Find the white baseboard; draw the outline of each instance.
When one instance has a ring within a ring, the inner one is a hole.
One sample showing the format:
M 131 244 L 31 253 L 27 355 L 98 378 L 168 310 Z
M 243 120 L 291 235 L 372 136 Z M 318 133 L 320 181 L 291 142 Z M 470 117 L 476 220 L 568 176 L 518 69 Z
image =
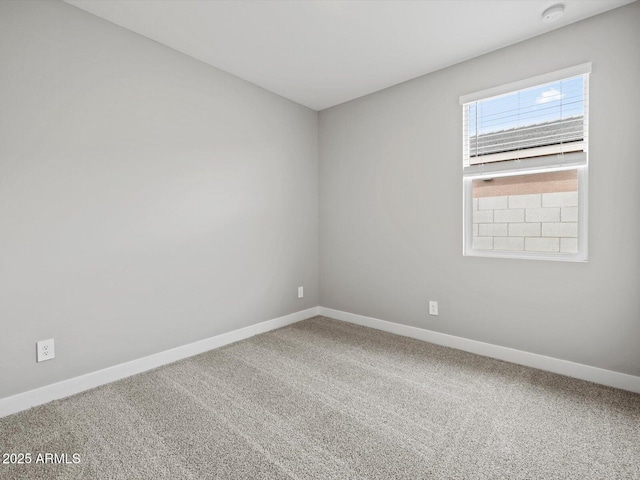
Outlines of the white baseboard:
M 297 312 L 209 338 L 121 364 L 8 397 L 0 399 L 0 418 L 39 405 L 93 388 L 170 363 L 263 333 L 292 324 L 311 317 L 318 315 L 318 306 L 309 309 Z
M 419 328 L 323 307 L 315 307 L 270 320 L 118 365 L 5 398 L 0 399 L 0 418 L 39 405 L 109 383 L 232 343 L 319 315 L 400 335 L 489 357 L 630 391 L 640 393 L 640 377 L 563 360 Z
M 489 357 L 568 376 L 604 385 L 640 393 L 640 377 L 581 364 L 546 356 L 441 333 L 415 327 L 398 324 L 387 321 L 323 307 L 319 307 L 319 315 L 400 335 Z

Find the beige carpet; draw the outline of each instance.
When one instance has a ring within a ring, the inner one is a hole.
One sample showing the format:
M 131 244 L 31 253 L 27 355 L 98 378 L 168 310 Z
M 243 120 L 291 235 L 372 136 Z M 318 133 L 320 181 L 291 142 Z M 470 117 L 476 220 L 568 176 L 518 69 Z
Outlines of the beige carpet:
M 0 479 L 52 479 L 56 478 L 101 479 L 481 479 L 640 479 L 640 395 L 605 387 L 324 318 L 318 317 L 0 420 L 0 452 L 31 452 L 31 465 L 0 465 Z M 80 464 L 35 463 L 38 453 L 67 454 L 70 463 L 78 453 Z

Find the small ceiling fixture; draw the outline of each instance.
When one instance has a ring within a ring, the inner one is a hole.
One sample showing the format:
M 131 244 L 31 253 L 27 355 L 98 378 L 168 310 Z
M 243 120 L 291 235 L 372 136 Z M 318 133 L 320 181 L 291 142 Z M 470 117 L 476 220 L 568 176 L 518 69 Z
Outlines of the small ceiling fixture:
M 543 12 L 542 17 L 542 21 L 546 23 L 550 23 L 556 21 L 563 16 L 564 12 L 564 4 L 557 4 L 548 8 Z

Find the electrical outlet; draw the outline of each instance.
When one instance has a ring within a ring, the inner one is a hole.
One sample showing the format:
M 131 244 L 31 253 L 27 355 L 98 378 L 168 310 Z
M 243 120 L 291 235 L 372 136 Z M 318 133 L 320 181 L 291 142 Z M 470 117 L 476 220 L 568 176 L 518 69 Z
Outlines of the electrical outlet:
M 438 302 L 436 301 L 429 301 L 429 314 L 431 315 L 435 315 L 435 316 L 439 315 L 438 310 Z
M 298 287 L 298 298 L 303 298 L 304 295 L 304 291 L 303 286 L 299 286 L 301 287 Z
M 42 362 L 48 360 L 55 359 L 55 354 L 54 339 L 46 340 L 37 342 L 37 362 Z

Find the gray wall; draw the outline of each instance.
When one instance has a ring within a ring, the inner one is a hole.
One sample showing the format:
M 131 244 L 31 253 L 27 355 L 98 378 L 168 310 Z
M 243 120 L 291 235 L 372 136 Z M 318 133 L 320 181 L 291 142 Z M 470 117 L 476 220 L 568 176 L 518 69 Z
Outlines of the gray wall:
M 61 380 L 318 305 L 317 113 L 60 2 L 0 2 L 0 398 Z M 52 337 L 56 339 L 57 359 L 36 365 L 35 341 Z M 305 299 L 297 300 L 297 285 L 305 285 Z
M 640 376 L 640 187 L 638 144 L 640 96 L 640 2 L 321 112 L 320 117 L 320 302 L 323 306 Z M 567 67 L 592 60 L 589 187 L 590 257 L 587 264 L 472 257 L 462 257 L 462 168 L 460 95 Z M 439 300 L 440 316 L 427 315 L 427 300 Z
M 61 2 L 2 2 L 0 11 L 0 398 L 321 304 L 333 308 L 633 374 L 640 375 L 640 252 L 640 195 L 637 144 L 640 73 L 640 4 L 635 4 L 322 112 L 320 116 L 320 175 L 318 179 L 318 114 Z M 587 61 L 594 61 L 591 79 L 590 262 L 585 264 L 462 257 L 461 130 L 459 95 Z M 58 357 L 52 362 L 35 364 L 35 341 L 55 337 Z M 439 317 L 427 316 L 427 300 L 440 301 Z M 296 299 L 296 286 L 305 285 L 305 299 Z M 322 290 L 318 292 L 318 249 Z

